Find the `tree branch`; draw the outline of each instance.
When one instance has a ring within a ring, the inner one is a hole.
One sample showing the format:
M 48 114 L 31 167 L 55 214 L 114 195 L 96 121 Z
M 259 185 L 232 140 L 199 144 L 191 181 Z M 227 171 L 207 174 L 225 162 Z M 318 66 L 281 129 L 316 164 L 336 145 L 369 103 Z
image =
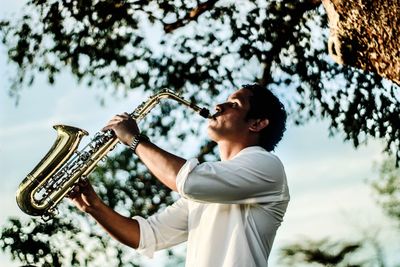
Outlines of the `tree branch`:
M 204 162 L 205 160 L 205 156 L 211 154 L 214 149 L 217 145 L 217 143 L 213 141 L 209 140 L 205 142 L 200 149 L 200 151 L 197 156 L 197 158 L 200 162 Z
M 173 23 L 168 23 L 164 24 L 164 30 L 166 33 L 170 33 L 180 27 L 184 26 L 190 22 L 193 21 L 197 20 L 197 19 L 200 15 L 214 7 L 214 6 L 217 1 L 218 0 L 209 0 L 209 1 L 202 3 L 188 13 L 187 13 L 183 19 L 180 19 Z
M 311 0 L 304 2 L 293 8 L 288 13 L 292 19 L 291 23 L 285 24 L 289 27 L 282 27 L 280 31 L 278 32 L 278 36 L 275 41 L 272 45 L 272 49 L 268 51 L 265 55 L 264 68 L 262 77 L 257 82 L 264 86 L 271 82 L 272 77 L 271 76 L 271 69 L 272 63 L 275 58 L 279 57 L 280 51 L 286 44 L 292 36 L 292 34 L 295 30 L 295 28 L 298 24 L 303 16 L 304 13 L 308 11 L 317 8 L 321 4 L 321 0 Z

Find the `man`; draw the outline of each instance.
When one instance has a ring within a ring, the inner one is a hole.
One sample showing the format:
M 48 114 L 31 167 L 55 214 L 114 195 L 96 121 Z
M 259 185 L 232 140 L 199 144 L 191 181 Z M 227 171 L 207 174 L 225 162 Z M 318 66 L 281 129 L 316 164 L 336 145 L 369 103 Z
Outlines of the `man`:
M 121 242 L 136 249 L 143 254 L 152 257 L 154 251 L 166 248 L 187 241 L 186 267 L 214 267 L 252 266 L 264 267 L 268 265 L 267 261 L 276 232 L 282 221 L 289 199 L 289 194 L 283 165 L 277 157 L 270 153 L 281 139 L 285 130 L 286 113 L 282 104 L 272 93 L 259 85 L 247 85 L 230 95 L 227 101 L 216 106 L 216 113 L 209 122 L 208 131 L 209 137 L 218 144 L 221 160 L 217 162 L 206 162 L 201 164 L 195 159 L 186 160 L 163 150 L 141 136 L 135 121 L 126 114 L 118 115 L 112 118 L 104 130 L 113 130 L 121 142 L 130 146 L 152 173 L 163 183 L 180 194 L 181 198 L 163 211 L 146 219 L 136 216 L 132 218 L 123 217 L 104 204 L 87 182 L 81 182 L 71 197 L 79 209 L 90 214 L 112 236 Z

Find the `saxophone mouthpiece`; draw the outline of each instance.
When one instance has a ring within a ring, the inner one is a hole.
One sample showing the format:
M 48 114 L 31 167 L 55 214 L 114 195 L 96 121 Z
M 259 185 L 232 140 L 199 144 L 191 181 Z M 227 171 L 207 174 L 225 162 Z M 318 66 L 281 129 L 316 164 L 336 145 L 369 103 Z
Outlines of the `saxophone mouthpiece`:
M 205 108 L 202 108 L 199 112 L 199 114 L 203 117 L 207 119 L 212 119 L 213 117 L 211 115 L 209 110 Z

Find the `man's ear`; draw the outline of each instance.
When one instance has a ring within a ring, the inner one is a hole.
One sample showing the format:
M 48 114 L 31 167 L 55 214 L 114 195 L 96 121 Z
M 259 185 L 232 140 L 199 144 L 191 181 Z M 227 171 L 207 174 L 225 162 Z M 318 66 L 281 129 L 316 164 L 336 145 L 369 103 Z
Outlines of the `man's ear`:
M 255 119 L 251 120 L 251 123 L 249 127 L 249 130 L 253 132 L 259 132 L 263 129 L 269 125 L 269 120 L 265 118 L 266 119 Z

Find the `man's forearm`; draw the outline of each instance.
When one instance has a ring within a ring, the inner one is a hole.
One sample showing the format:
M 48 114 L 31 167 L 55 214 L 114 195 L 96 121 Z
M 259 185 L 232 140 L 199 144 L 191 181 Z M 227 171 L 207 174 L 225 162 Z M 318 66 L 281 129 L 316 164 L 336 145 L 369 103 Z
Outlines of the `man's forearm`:
M 102 202 L 94 209 L 89 213 L 112 237 L 124 244 L 136 249 L 139 245 L 140 239 L 140 232 L 139 223 L 134 219 L 129 218 L 121 215 L 116 212 Z
M 181 167 L 185 164 L 186 160 L 182 158 L 172 154 L 158 147 L 150 142 L 140 142 L 136 149 L 136 153 L 141 160 L 156 177 L 164 184 L 172 190 L 177 191 L 176 182 L 176 177 Z

